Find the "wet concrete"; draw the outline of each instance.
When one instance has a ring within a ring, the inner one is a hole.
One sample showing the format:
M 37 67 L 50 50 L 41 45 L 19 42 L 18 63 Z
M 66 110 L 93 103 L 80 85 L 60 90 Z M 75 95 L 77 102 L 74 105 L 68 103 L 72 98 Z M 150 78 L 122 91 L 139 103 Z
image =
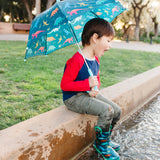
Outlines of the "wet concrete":
M 145 106 L 139 111 L 135 113 L 119 125 L 115 130 L 112 137 L 112 140 L 120 144 L 121 146 L 119 153 L 121 160 L 160 160 L 160 95 L 158 95 L 151 103 Z M 79 156 L 76 160 L 103 160 L 103 158 L 99 155 L 97 153 L 91 145 L 86 151 Z

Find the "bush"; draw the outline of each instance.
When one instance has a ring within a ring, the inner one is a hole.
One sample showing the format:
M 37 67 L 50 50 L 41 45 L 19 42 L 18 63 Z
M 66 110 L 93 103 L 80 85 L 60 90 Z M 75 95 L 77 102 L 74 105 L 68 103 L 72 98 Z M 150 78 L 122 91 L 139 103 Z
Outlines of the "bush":
M 150 32 L 149 36 L 150 38 L 147 38 L 147 32 L 146 32 L 140 37 L 140 41 L 142 41 L 146 43 L 151 43 L 151 38 L 152 36 L 152 43 L 156 43 L 160 44 L 160 33 L 157 38 L 154 37 L 154 33 L 152 32 Z

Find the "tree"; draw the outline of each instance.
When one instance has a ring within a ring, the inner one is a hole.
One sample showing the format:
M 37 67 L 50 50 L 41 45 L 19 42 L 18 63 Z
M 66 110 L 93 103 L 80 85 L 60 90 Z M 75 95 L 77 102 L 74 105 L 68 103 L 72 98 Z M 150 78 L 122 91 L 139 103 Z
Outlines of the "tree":
M 160 9 L 159 11 L 160 6 L 160 2 L 157 0 L 153 0 L 150 4 L 148 10 L 149 13 L 151 18 L 154 25 L 154 32 L 156 39 L 158 36 L 158 30 L 160 19 Z
M 0 21 L 3 21 L 4 11 L 4 1 L 1 1 L 0 4 Z
M 131 3 L 133 9 L 135 22 L 136 23 L 135 34 L 135 40 L 138 41 L 139 41 L 140 26 L 141 17 L 142 11 L 145 10 L 143 9 L 147 7 L 150 1 L 151 0 L 147 0 L 147 2 L 146 3 L 142 3 L 143 1 L 144 0 L 140 0 L 138 3 L 136 0 L 133 0 Z
M 56 0 L 48 0 L 46 5 L 46 9 L 50 8 L 52 5 L 52 4 L 56 2 Z
M 36 0 L 35 7 L 36 5 L 35 9 L 36 7 L 36 16 L 40 14 L 41 12 L 41 0 Z
M 121 21 L 123 25 L 122 26 L 123 32 L 123 36 L 122 34 L 123 38 L 124 38 L 128 37 L 126 36 L 130 34 L 128 32 L 130 28 L 130 27 L 135 26 L 134 22 L 133 21 L 134 17 L 133 19 L 133 10 L 129 10 L 124 12 L 118 17 L 118 21 Z
M 30 23 L 32 22 L 32 17 L 33 19 L 32 12 L 32 8 L 30 8 L 28 2 L 25 0 L 23 0 L 24 3 L 28 14 L 28 18 Z
M 5 21 L 3 19 L 4 15 L 10 15 L 10 21 L 13 22 L 23 23 L 26 22 L 24 23 L 28 22 L 27 23 L 32 21 L 32 11 L 34 3 L 33 0 L 6 0 L 8 1 L 4 0 L 1 0 L 0 6 L 1 14 L 0 12 L 1 21 Z

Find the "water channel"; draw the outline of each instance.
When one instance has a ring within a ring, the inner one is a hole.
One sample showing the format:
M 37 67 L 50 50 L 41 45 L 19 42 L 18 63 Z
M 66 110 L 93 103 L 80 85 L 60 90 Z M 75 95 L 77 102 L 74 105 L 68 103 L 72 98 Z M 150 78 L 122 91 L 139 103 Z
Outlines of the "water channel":
M 118 151 L 121 160 L 160 160 L 160 95 L 158 95 L 151 103 L 144 106 L 141 110 L 137 112 L 132 115 L 118 126 L 116 129 L 112 138 L 112 140 L 120 144 L 122 148 Z M 97 153 L 91 145 L 77 160 L 103 160 L 103 158 L 99 155 Z

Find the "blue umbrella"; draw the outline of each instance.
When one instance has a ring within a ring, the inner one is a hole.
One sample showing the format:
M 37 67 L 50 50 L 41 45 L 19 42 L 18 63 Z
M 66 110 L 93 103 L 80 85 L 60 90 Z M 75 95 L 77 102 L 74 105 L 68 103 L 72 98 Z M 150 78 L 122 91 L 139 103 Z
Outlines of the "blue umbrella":
M 116 0 L 66 0 L 64 1 L 56 2 L 52 7 L 47 10 L 43 12 L 34 19 L 31 25 L 26 52 L 25 59 L 29 58 L 30 57 L 41 55 L 47 55 L 52 52 L 63 47 L 76 43 L 80 42 L 81 40 L 81 34 L 84 26 L 86 22 L 93 18 L 97 17 L 102 18 L 110 22 L 117 16 L 125 10 L 125 8 Z
M 58 1 L 51 7 L 47 10 L 43 12 L 34 19 L 31 25 L 25 57 L 25 60 L 30 57 L 41 55 L 47 55 L 52 52 L 63 47 L 76 43 L 81 42 L 81 34 L 84 26 L 86 22 L 92 19 L 97 17 L 102 18 L 110 22 L 121 13 L 126 9 L 121 5 L 119 1 L 115 0 L 72 0 Z M 91 71 L 88 66 L 86 62 L 89 72 Z M 79 50 L 80 48 L 78 44 Z M 89 74 L 92 75 L 92 73 Z

